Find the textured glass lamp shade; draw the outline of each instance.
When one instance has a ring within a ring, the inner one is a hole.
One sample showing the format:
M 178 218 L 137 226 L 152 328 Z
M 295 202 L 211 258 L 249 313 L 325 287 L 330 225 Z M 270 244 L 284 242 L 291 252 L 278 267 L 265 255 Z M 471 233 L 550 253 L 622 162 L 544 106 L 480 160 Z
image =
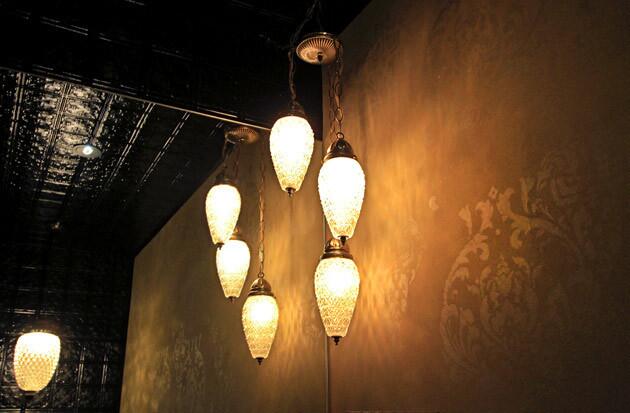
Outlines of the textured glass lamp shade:
M 291 195 L 296 191 L 300 189 L 313 153 L 314 139 L 313 132 L 308 122 L 304 117 L 291 115 L 278 119 L 273 126 L 270 135 L 270 149 L 274 168 L 282 189 Z
M 326 156 L 318 177 L 318 187 L 321 205 L 333 236 L 344 241 L 353 236 L 360 214 L 364 197 L 365 187 L 365 175 L 350 146 L 342 137 L 332 144 Z
M 14 370 L 17 383 L 20 389 L 27 392 L 37 392 L 46 387 L 53 375 L 58 364 L 60 352 L 60 340 L 56 335 L 44 332 L 31 332 L 23 335 L 18 338 L 15 349 L 14 360 Z
M 206 215 L 210 232 L 213 242 L 220 247 L 229 239 L 235 229 L 240 212 L 241 204 L 241 198 L 238 189 L 233 185 L 226 181 L 222 181 L 214 185 L 207 194 L 205 207 L 206 211 Z
M 279 311 L 276 300 L 272 293 L 269 284 L 263 279 L 259 278 L 253 284 L 243 308 L 242 313 L 242 320 L 243 328 L 247 343 L 251 354 L 260 364 L 268 355 L 274 340 L 278 324 L 279 315 Z
M 329 242 L 316 270 L 314 283 L 316 298 L 320 313 L 327 335 L 333 338 L 337 345 L 341 337 L 345 337 L 354 312 L 359 291 L 360 279 L 358 269 L 346 247 L 342 247 L 336 239 Z
M 239 238 L 235 231 L 235 235 L 216 251 L 216 262 L 217 270 L 221 285 L 226 298 L 229 298 L 231 301 L 240 296 L 244 283 L 248 273 L 250 262 L 250 251 L 245 241 Z

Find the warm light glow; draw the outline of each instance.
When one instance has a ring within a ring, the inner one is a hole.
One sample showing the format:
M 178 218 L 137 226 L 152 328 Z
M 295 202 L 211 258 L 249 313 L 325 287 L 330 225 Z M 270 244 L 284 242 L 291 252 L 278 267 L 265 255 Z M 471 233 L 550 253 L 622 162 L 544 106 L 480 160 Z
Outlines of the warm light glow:
M 313 132 L 307 120 L 302 117 L 296 116 L 286 116 L 277 120 L 273 126 L 270 135 L 270 149 L 274 168 L 282 189 L 290 194 L 300 189 L 302 183 L 304 179 L 313 152 L 314 140 Z
M 245 280 L 247 276 L 250 263 L 250 252 L 246 243 L 239 239 L 229 239 L 216 253 L 216 262 L 217 270 L 221 285 L 226 298 L 238 298 L 242 290 Z
M 82 149 L 82 153 L 87 156 L 91 155 L 94 151 L 94 148 L 90 145 L 85 145 Z
M 239 216 L 241 205 L 241 198 L 238 189 L 234 186 L 226 183 L 214 185 L 209 191 L 206 198 L 206 214 L 209 228 L 213 242 L 220 246 L 226 242 L 231 236 L 234 230 Z
M 322 258 L 317 267 L 315 277 L 315 291 L 317 302 L 326 333 L 330 337 L 336 337 L 336 341 L 346 335 L 351 320 L 353 315 L 359 290 L 360 279 L 357 267 L 353 260 L 348 258 L 332 257 L 334 258 Z
M 274 339 L 278 323 L 279 312 L 275 297 L 267 295 L 250 295 L 245 302 L 242 313 L 242 318 L 243 328 L 252 357 L 262 361 L 262 359 L 267 358 Z
M 52 377 L 58 364 L 60 352 L 60 340 L 56 335 L 42 332 L 33 332 L 22 335 L 18 338 L 15 349 L 14 360 L 14 370 L 17 383 L 21 390 L 31 392 L 36 392 L 41 390 L 48 384 Z
M 364 196 L 365 186 L 365 176 L 361 167 L 357 160 L 347 157 L 335 157 L 325 161 L 319 173 L 318 184 L 320 199 L 324 213 L 334 238 L 352 238 L 360 214 Z

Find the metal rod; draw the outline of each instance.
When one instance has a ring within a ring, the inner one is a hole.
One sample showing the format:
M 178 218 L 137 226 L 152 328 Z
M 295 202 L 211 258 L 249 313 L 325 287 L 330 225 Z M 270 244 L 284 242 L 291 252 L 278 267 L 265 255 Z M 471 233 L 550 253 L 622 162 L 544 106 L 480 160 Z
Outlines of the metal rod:
M 90 88 L 105 93 L 114 94 L 124 98 L 140 102 L 154 105 L 169 109 L 188 112 L 192 114 L 221 121 L 229 123 L 253 128 L 270 132 L 271 128 L 261 123 L 241 120 L 235 115 L 215 110 L 209 109 L 205 111 L 187 108 L 166 103 L 152 101 L 144 98 L 112 90 L 105 87 L 83 84 L 76 81 L 70 80 L 54 74 L 41 74 L 30 71 L 18 70 L 4 66 L 0 66 L 1 69 L 24 73 L 36 77 L 43 79 L 53 79 L 58 81 L 62 81 L 75 86 Z

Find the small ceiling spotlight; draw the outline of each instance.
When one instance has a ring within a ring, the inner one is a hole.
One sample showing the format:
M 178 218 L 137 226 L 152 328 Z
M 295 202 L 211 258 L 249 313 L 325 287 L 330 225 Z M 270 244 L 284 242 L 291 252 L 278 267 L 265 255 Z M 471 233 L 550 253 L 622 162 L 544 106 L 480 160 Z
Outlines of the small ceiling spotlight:
M 74 145 L 74 153 L 79 156 L 88 159 L 94 159 L 99 157 L 102 155 L 102 151 L 97 147 L 89 143 L 84 144 Z
M 335 60 L 339 46 L 338 40 L 331 33 L 323 32 L 314 32 L 306 35 L 298 45 L 296 49 L 296 53 L 300 59 L 307 63 L 317 65 L 326 65 L 331 63 Z

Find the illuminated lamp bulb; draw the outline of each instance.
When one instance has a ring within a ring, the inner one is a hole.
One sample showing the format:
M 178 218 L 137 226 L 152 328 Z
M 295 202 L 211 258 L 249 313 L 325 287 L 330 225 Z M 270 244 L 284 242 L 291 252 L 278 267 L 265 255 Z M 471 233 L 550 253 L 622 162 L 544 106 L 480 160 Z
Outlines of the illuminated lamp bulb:
M 238 228 L 236 228 L 232 236 L 221 248 L 216 250 L 216 263 L 218 275 L 225 297 L 232 301 L 240 296 L 244 283 L 248 273 L 250 262 L 250 251 L 246 242 L 242 239 Z
M 346 334 L 354 312 L 359 291 L 360 279 L 358 269 L 347 246 L 342 244 L 339 240 L 332 238 L 326 245 L 325 250 L 316 269 L 314 282 L 316 298 L 321 317 L 327 336 L 332 337 L 336 345 Z
M 350 145 L 341 133 L 338 133 L 335 141 L 328 149 L 318 176 L 318 187 L 321 204 L 327 221 L 334 237 L 340 239 L 343 243 L 353 236 L 360 214 L 365 192 L 365 175 Z
M 252 285 L 242 311 L 242 323 L 245 336 L 251 355 L 261 364 L 263 360 L 268 357 L 270 349 L 273 343 L 278 325 L 279 311 L 275 297 L 272 292 L 270 284 L 264 278 L 258 278 Z
M 225 242 L 229 240 L 236 226 L 240 212 L 241 206 L 241 197 L 239 192 L 233 182 L 221 175 L 218 176 L 214 186 L 210 190 L 207 195 L 205 205 L 206 216 L 213 243 L 221 248 Z
M 299 111 L 289 115 L 278 119 L 273 126 L 270 135 L 270 150 L 274 168 L 281 187 L 285 191 L 291 196 L 300 189 L 310 162 L 312 156 L 314 144 L 314 136 L 313 131 L 305 117 Z
M 37 331 L 24 334 L 19 337 L 15 346 L 14 361 L 14 371 L 18 387 L 25 392 L 38 392 L 47 386 L 53 376 L 58 364 L 60 352 L 60 340 L 58 336 L 50 333 Z

